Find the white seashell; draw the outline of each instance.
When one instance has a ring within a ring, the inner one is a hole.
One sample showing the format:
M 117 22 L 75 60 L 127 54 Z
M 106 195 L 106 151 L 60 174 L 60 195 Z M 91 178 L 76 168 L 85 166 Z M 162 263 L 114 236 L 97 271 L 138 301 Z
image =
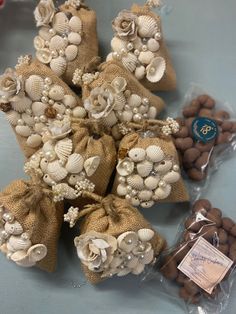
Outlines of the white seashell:
M 77 103 L 77 101 L 75 97 L 71 95 L 65 95 L 63 98 L 63 102 L 66 107 L 72 108 L 76 107 Z
M 84 176 L 82 175 L 78 175 L 74 174 L 70 176 L 68 180 L 68 183 L 73 186 L 75 186 L 77 183 L 78 182 L 83 180 L 84 178 Z
M 106 58 L 106 62 L 112 61 L 113 59 L 113 53 L 112 52 L 108 54 Z
M 41 123 L 36 123 L 34 127 L 35 132 L 40 134 L 45 131 L 45 124 Z
M 138 108 L 140 113 L 143 114 L 148 112 L 149 108 L 149 106 L 147 105 L 142 105 Z
M 102 122 L 105 126 L 110 127 L 114 126 L 118 121 L 118 120 L 114 112 L 115 111 L 111 111 L 108 116 L 102 119 Z
M 171 171 L 161 178 L 164 179 L 162 180 L 169 184 L 172 184 L 176 182 L 180 179 L 180 175 L 179 173 L 174 171 Z
M 11 260 L 17 264 L 18 266 L 25 267 L 31 267 L 35 265 L 35 262 L 32 262 L 30 261 L 26 251 L 24 250 L 20 250 L 16 252 L 11 255 Z
M 115 89 L 116 93 L 120 93 L 125 91 L 127 84 L 126 78 L 125 80 L 123 77 L 116 77 L 112 82 L 111 84 L 114 89 Z
M 127 183 L 133 188 L 138 190 L 142 190 L 144 186 L 143 178 L 140 176 L 136 174 L 132 174 L 134 175 L 130 175 L 127 179 Z
M 67 62 L 66 62 L 65 58 L 64 58 L 60 56 L 58 58 L 52 59 L 50 63 L 50 67 L 56 75 L 60 76 L 64 74 L 65 71 L 67 66 Z
M 17 134 L 18 134 L 23 137 L 27 137 L 31 135 L 31 130 L 29 126 L 25 126 L 17 125 L 15 128 Z
M 130 269 L 134 269 L 136 268 L 138 263 L 139 263 L 139 261 L 138 257 L 134 256 L 131 257 L 133 258 L 126 263 L 126 267 L 128 267 Z
M 164 58 L 160 57 L 157 57 L 152 60 L 152 62 L 147 66 L 146 70 L 147 72 L 146 76 L 149 81 L 153 83 L 155 83 L 161 80 L 165 72 L 166 68 L 166 63 Z
M 65 50 L 65 54 L 67 61 L 72 61 L 76 58 L 78 54 L 78 50 L 77 46 L 73 45 L 69 45 Z
M 150 38 L 147 43 L 147 47 L 151 52 L 155 52 L 159 50 L 160 46 L 159 42 L 153 38 Z
M 42 142 L 42 137 L 38 134 L 33 134 L 29 136 L 26 143 L 27 143 L 28 146 L 34 148 L 39 147 Z
M 53 36 L 54 35 L 49 32 L 50 28 L 51 27 L 41 27 L 39 30 L 39 36 L 46 41 L 50 41 L 50 40 Z
M 165 160 L 161 161 L 158 165 L 157 163 L 154 167 L 155 171 L 156 171 L 161 174 L 164 173 L 168 172 L 171 168 L 172 168 L 173 164 L 171 160 Z
M 115 101 L 114 110 L 117 111 L 122 111 L 126 103 L 126 99 L 123 93 L 120 93 L 115 96 Z
M 143 242 L 149 242 L 153 238 L 155 234 L 153 230 L 145 228 L 141 229 L 138 230 L 138 235 L 139 239 Z
M 155 204 L 153 200 L 150 200 L 148 201 L 143 202 L 139 205 L 143 208 L 149 208 L 153 206 Z
M 56 109 L 57 113 L 63 115 L 64 114 L 66 109 L 64 105 L 63 104 L 55 103 L 54 102 L 53 108 Z
M 157 115 L 157 111 L 156 107 L 152 106 L 148 109 L 147 115 L 148 114 L 149 119 L 155 119 Z
M 135 76 L 138 80 L 142 80 L 145 76 L 146 72 L 146 68 L 142 65 L 140 66 L 138 66 L 135 71 Z
M 36 58 L 42 63 L 46 64 L 50 63 L 51 59 L 52 61 L 52 56 L 51 51 L 47 48 L 43 48 L 36 51 Z
M 57 33 L 62 34 L 67 33 L 69 30 L 69 21 L 67 17 L 63 12 L 56 13 L 53 19 L 53 28 Z
M 77 118 L 82 118 L 82 119 L 86 117 L 87 113 L 85 109 L 82 107 L 79 106 L 73 109 L 73 116 Z
M 34 101 L 40 100 L 42 96 L 43 88 L 44 90 L 44 81 L 41 76 L 35 75 L 31 75 L 25 82 L 25 90 L 29 97 Z
M 38 116 L 38 117 L 42 115 L 44 115 L 45 111 L 45 110 L 48 106 L 48 105 L 41 102 L 34 102 L 32 105 L 32 111 L 34 116 Z
M 27 238 L 23 238 L 22 236 L 16 236 L 12 235 L 9 239 L 9 243 L 14 250 L 14 251 L 23 250 L 28 250 L 31 245 L 32 245 L 31 241 Z
M 139 199 L 143 201 L 147 201 L 151 200 L 153 194 L 152 191 L 148 190 L 144 190 L 138 193 L 138 195 Z
M 140 148 L 135 148 L 131 149 L 128 153 L 128 156 L 135 162 L 139 162 L 144 160 L 146 156 L 146 151 L 144 149 Z
M 138 198 L 139 197 L 133 197 L 132 199 L 131 197 L 131 202 L 132 206 L 138 207 L 139 205 L 140 207 L 140 202 Z
M 7 251 L 12 253 L 15 252 L 15 251 L 11 245 L 10 245 L 8 241 L 6 244 Z
M 144 37 L 152 37 L 156 32 L 157 34 L 158 28 L 158 24 L 155 19 L 150 16 L 146 15 L 141 15 L 143 16 L 139 16 L 137 21 L 138 27 L 138 32 L 139 36 Z
M 55 146 L 55 151 L 59 159 L 65 162 L 71 154 L 72 153 L 73 145 L 72 140 L 70 139 L 64 139 L 59 141 L 58 141 Z
M 133 108 L 135 107 L 139 107 L 141 105 L 142 101 L 141 97 L 140 96 L 136 94 L 132 94 L 129 98 L 128 102 L 129 106 Z
M 134 49 L 139 50 L 141 50 L 143 46 L 143 43 L 141 38 L 137 36 L 137 38 L 133 41 L 132 41 L 134 48 Z
M 127 193 L 127 186 L 124 184 L 119 184 L 117 187 L 117 194 L 120 196 L 125 196 Z
M 6 232 L 11 235 L 19 235 L 23 233 L 23 229 L 20 223 L 16 221 L 12 223 L 6 222 L 4 227 Z
M 31 115 L 24 113 L 23 113 L 21 117 L 25 123 L 29 126 L 33 126 L 35 124 L 34 117 Z
M 151 62 L 154 58 L 154 53 L 150 51 L 142 51 L 139 55 L 138 59 L 142 64 L 147 65 L 151 63 Z
M 60 36 L 58 35 L 56 35 L 51 38 L 49 46 L 50 50 L 57 50 L 57 51 L 65 49 L 65 48 L 67 45 L 66 41 Z
M 131 269 L 127 267 L 128 268 L 121 269 L 117 274 L 118 277 L 122 277 L 128 275 L 131 271 Z
M 164 159 L 165 156 L 163 150 L 158 146 L 154 145 L 151 145 L 146 148 L 147 159 L 153 162 L 159 162 Z
M 136 275 L 140 275 L 144 270 L 145 266 L 144 264 L 138 263 L 136 267 L 133 269 L 132 270 L 132 274 Z
M 121 61 L 122 61 L 123 66 L 131 72 L 134 72 L 136 68 L 138 60 L 136 56 L 134 54 L 130 53 L 127 54 L 127 55 L 123 57 Z
M 47 253 L 47 247 L 45 245 L 41 244 L 36 244 L 29 248 L 28 252 L 27 253 L 31 262 L 35 262 L 35 263 L 40 261 L 46 257 Z
M 49 91 L 49 97 L 54 100 L 57 101 L 59 101 L 63 99 L 64 97 L 64 91 L 63 87 L 62 87 L 59 85 L 53 85 Z
M 153 261 L 154 257 L 154 252 L 150 244 L 150 249 L 146 250 L 148 251 L 144 253 L 144 258 L 140 259 L 140 262 L 145 265 L 147 265 L 151 263 Z
M 45 47 L 45 41 L 42 37 L 38 36 L 37 36 L 35 37 L 34 38 L 34 48 L 37 50 L 39 50 Z
M 56 185 L 62 187 L 63 190 L 66 191 L 65 196 L 65 198 L 70 199 L 76 199 L 78 197 L 77 192 L 76 190 L 69 186 L 67 185 L 69 184 L 64 183 Z
M 111 46 L 112 50 L 116 52 L 121 53 L 122 48 L 123 49 L 126 49 L 127 47 L 127 42 L 120 39 L 121 38 L 115 37 L 111 40 Z
M 68 39 L 71 44 L 78 45 L 80 44 L 82 39 L 81 40 L 81 35 L 75 32 L 71 32 L 68 36 Z
M 129 158 L 127 157 L 122 160 L 119 160 L 119 162 L 116 168 L 118 173 L 119 173 L 119 175 L 123 176 L 127 176 L 131 174 L 133 172 L 134 168 L 134 162 Z
M 145 160 L 137 164 L 137 170 L 138 174 L 142 177 L 147 177 L 149 175 L 153 168 L 153 163 L 147 160 Z
M 12 102 L 11 103 L 12 108 L 16 111 L 20 113 L 22 113 L 28 109 L 30 109 L 32 102 L 30 98 L 26 97 L 21 97 L 19 100 Z
M 54 181 L 58 182 L 62 180 L 67 176 L 68 172 L 64 167 L 62 167 L 59 161 L 54 161 L 49 163 L 47 169 L 47 173 Z
M 117 242 L 120 249 L 127 253 L 129 253 L 137 246 L 138 242 L 138 236 L 135 232 L 129 231 L 122 234 L 117 238 Z
M 43 177 L 43 180 L 47 185 L 52 186 L 55 184 L 55 180 L 54 182 L 53 179 L 47 174 L 46 173 Z
M 166 198 L 170 195 L 171 191 L 171 186 L 169 185 L 164 186 L 166 187 L 160 187 L 155 190 L 155 197 L 156 195 L 157 199 L 161 199 L 161 200 Z
M 159 177 L 149 176 L 151 177 L 147 177 L 144 182 L 144 183 L 147 189 L 148 188 L 149 190 L 153 190 L 157 188 L 159 180 L 161 180 L 157 178 Z
M 80 18 L 76 16 L 73 16 L 69 21 L 69 25 L 72 31 L 74 32 L 78 32 L 78 33 L 82 31 L 82 22 Z
M 74 174 L 81 172 L 83 170 L 84 162 L 84 158 L 79 154 L 75 153 L 71 155 L 70 155 L 67 162 L 66 166 L 66 170 L 70 173 L 76 173 Z
M 92 176 L 96 171 L 98 168 L 101 161 L 101 160 L 100 156 L 93 156 L 95 157 L 91 157 L 87 159 L 84 163 L 84 168 L 86 173 L 88 177 Z
M 9 110 L 11 111 L 6 112 L 6 118 L 9 123 L 14 126 L 16 126 L 18 122 L 18 121 L 21 117 L 21 115 L 17 112 L 13 110 Z
M 133 112 L 130 110 L 126 110 L 123 112 L 122 113 L 121 118 L 120 116 L 121 121 L 126 122 L 130 122 L 132 120 L 133 116 Z
M 45 172 L 46 174 L 48 165 L 49 161 L 45 158 L 42 158 L 40 162 L 40 167 L 44 174 Z

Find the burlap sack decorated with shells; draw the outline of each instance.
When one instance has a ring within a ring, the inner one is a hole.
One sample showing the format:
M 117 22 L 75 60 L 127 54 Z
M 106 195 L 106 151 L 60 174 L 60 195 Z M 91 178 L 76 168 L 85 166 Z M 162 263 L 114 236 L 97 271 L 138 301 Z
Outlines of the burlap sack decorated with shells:
M 47 184 L 48 188 L 51 188 L 53 193 L 55 202 L 66 199 L 72 201 L 74 205 L 81 205 L 82 200 L 81 197 L 83 191 L 94 191 L 100 195 L 104 195 L 106 191 L 112 173 L 116 164 L 116 150 L 114 141 L 112 137 L 104 133 L 103 128 L 98 123 L 91 120 L 81 120 L 73 119 L 69 133 L 64 132 L 57 127 L 57 131 L 61 134 L 61 137 L 54 139 L 49 132 L 47 134 L 48 140 L 38 152 L 33 155 L 25 165 L 25 173 L 30 174 L 33 169 L 36 170 L 42 181 Z
M 0 77 L 0 104 L 1 110 L 5 112 L 7 119 L 13 128 L 20 146 L 25 156 L 29 157 L 35 153 L 43 144 L 44 138 L 44 134 L 48 128 L 54 128 L 54 137 L 58 136 L 55 125 L 62 125 L 66 128 L 72 117 L 83 118 L 86 116 L 86 112 L 81 105 L 81 101 L 71 89 L 47 67 L 36 60 L 31 60 L 30 56 L 20 57 L 16 70 L 11 69 L 7 69 L 4 74 Z
M 71 85 L 73 74 L 76 68 L 83 68 L 86 64 L 90 62 L 92 58 L 98 55 L 98 47 L 97 28 L 96 13 L 84 5 L 83 1 L 75 0 L 67 0 L 57 11 L 52 0 L 41 0 L 35 10 L 35 18 L 37 26 L 40 27 L 38 35 L 34 38 L 34 46 L 36 50 L 36 56 L 39 61 L 49 66 L 54 71 L 56 75 L 62 78 L 67 84 Z
M 96 196 L 88 196 L 94 199 L 98 204 L 88 205 L 82 210 L 77 213 L 76 219 L 83 217 L 80 227 L 81 235 L 75 238 L 74 242 L 86 276 L 91 283 L 95 284 L 114 275 L 120 276 L 124 276 L 130 273 L 137 275 L 143 272 L 146 265 L 151 264 L 164 247 L 165 243 L 164 239 L 158 234 L 139 212 L 139 211 L 130 205 L 127 201 L 112 195 L 103 198 Z
M 36 265 L 43 270 L 51 272 L 55 270 L 57 258 L 57 246 L 63 219 L 63 207 L 62 203 L 55 204 L 52 199 L 51 193 L 37 181 L 29 181 L 17 180 L 8 185 L 0 194 L 0 250 L 6 255 L 8 259 L 23 267 L 31 267 Z
M 107 56 L 107 61 L 113 59 L 117 60 L 139 80 L 147 88 L 152 91 L 163 90 L 171 90 L 176 88 L 176 76 L 163 36 L 160 16 L 156 14 L 152 11 L 152 4 L 149 0 L 144 6 L 141 6 L 134 4 L 130 10 L 122 10 L 112 23 L 115 34 L 111 42 L 112 52 Z
M 74 83 L 81 84 L 81 80 L 83 83 L 83 96 L 84 106 L 90 118 L 102 121 L 103 124 L 111 129 L 113 137 L 118 141 L 122 136 L 117 125 L 122 122 L 138 122 L 149 119 L 153 119 L 164 109 L 164 103 L 162 99 L 151 93 L 145 88 L 140 83 L 130 72 L 123 67 L 116 61 L 105 62 L 99 67 L 99 71 L 94 74 L 85 74 L 81 75 L 81 71 L 76 71 L 74 77 Z
M 152 126 L 128 133 L 122 140 L 119 146 L 117 172 L 113 188 L 113 193 L 126 198 L 134 206 L 139 206 L 146 208 L 153 206 L 155 202 L 183 202 L 188 200 L 188 194 L 181 176 L 179 164 L 178 155 L 172 139 L 170 135 L 178 131 L 179 125 L 172 118 L 168 118 L 167 121 L 155 121 L 161 125 L 159 130 L 154 126 L 151 132 Z

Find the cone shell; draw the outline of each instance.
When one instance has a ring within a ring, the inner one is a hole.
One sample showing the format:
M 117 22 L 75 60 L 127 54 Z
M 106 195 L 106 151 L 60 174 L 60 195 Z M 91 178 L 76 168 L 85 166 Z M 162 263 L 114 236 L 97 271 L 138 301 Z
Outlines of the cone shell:
M 155 57 L 147 67 L 146 69 L 147 73 L 146 76 L 147 78 L 150 82 L 155 83 L 161 80 L 165 72 L 166 68 L 166 62 L 164 58 L 160 57 Z
M 152 38 L 148 40 L 147 45 L 148 49 L 152 52 L 157 52 L 159 50 L 160 46 L 159 42 L 153 38 Z
M 18 121 L 21 117 L 21 115 L 17 112 L 13 110 L 9 110 L 11 111 L 6 112 L 6 118 L 9 123 L 14 126 L 16 126 L 18 122 Z
M 164 159 L 165 156 L 163 151 L 160 147 L 155 145 L 150 145 L 152 146 L 147 147 L 146 152 L 148 160 L 149 160 L 153 162 L 159 162 Z
M 68 173 L 67 169 L 66 169 L 60 165 L 59 161 L 54 161 L 49 163 L 47 168 L 47 172 L 52 179 L 56 182 L 58 182 L 62 180 L 66 177 Z
M 166 185 L 166 187 L 160 187 L 155 190 L 155 195 L 158 199 L 162 199 L 161 200 L 166 198 L 170 195 L 171 191 L 171 187 L 170 185 Z
M 144 182 L 145 185 L 147 189 L 152 190 L 156 189 L 158 185 L 159 179 L 158 177 L 150 176 L 146 178 Z
M 173 164 L 171 160 L 164 160 L 162 161 L 158 164 L 154 166 L 155 171 L 156 171 L 161 174 L 164 173 L 168 172 L 171 168 L 172 168 Z
M 25 113 L 23 113 L 21 117 L 22 119 L 25 123 L 26 124 L 29 126 L 34 126 L 35 123 L 34 118 L 33 116 Z
M 142 64 L 147 65 L 151 63 L 151 62 L 154 58 L 154 53 L 150 51 L 142 51 L 139 56 L 138 59 Z
M 145 201 L 140 204 L 141 207 L 144 208 L 149 208 L 153 206 L 155 204 L 153 200 L 148 200 L 150 201 Z
M 149 242 L 153 238 L 155 233 L 154 232 L 153 230 L 144 228 L 145 229 L 142 229 L 138 230 L 138 235 L 139 239 L 143 242 Z
M 110 127 L 114 126 L 118 121 L 118 120 L 114 112 L 115 111 L 111 111 L 109 115 L 106 117 L 102 119 L 102 122 L 105 126 Z
M 32 102 L 30 98 L 28 97 L 23 97 L 18 100 L 14 102 L 11 102 L 11 105 L 14 110 L 20 113 L 22 113 L 28 109 L 30 109 Z
M 38 134 L 33 134 L 29 136 L 27 140 L 27 144 L 29 147 L 36 148 L 40 146 L 42 142 L 42 137 Z
M 63 102 L 66 107 L 72 108 L 76 107 L 77 103 L 77 102 L 76 98 L 72 95 L 65 95 L 63 98 Z
M 119 175 L 123 176 L 127 176 L 131 174 L 133 172 L 134 168 L 134 163 L 131 159 L 126 157 L 122 160 L 120 160 L 116 168 L 118 173 L 119 173 Z
M 162 180 L 169 184 L 172 184 L 176 182 L 180 179 L 180 175 L 179 173 L 174 171 L 171 171 L 161 178 L 164 179 Z
M 131 72 L 134 72 L 136 68 L 138 60 L 136 56 L 134 54 L 130 53 L 127 54 L 127 55 L 123 57 L 121 61 L 122 61 L 123 66 Z
M 148 190 L 144 190 L 138 193 L 138 195 L 139 199 L 143 201 L 147 201 L 151 200 L 153 194 L 152 191 Z
M 57 50 L 57 51 L 65 49 L 66 45 L 67 47 L 67 43 L 61 36 L 57 35 L 56 35 L 51 38 L 49 46 L 50 50 Z
M 84 163 L 84 168 L 86 173 L 88 177 L 92 176 L 96 171 L 98 168 L 101 160 L 100 156 L 93 156 L 95 157 L 91 157 L 87 159 Z
M 85 109 L 83 107 L 79 107 L 79 106 L 73 109 L 73 116 L 77 118 L 82 118 L 82 119 L 86 117 L 87 113 Z
M 35 262 L 35 263 L 40 261 L 46 257 L 47 253 L 47 247 L 45 245 L 41 244 L 37 244 L 31 247 L 30 247 L 27 253 L 31 262 Z
M 69 21 L 67 17 L 63 12 L 56 13 L 53 19 L 53 28 L 57 33 L 62 34 L 67 33 L 69 30 Z
M 69 25 L 72 31 L 74 32 L 78 32 L 78 33 L 82 31 L 82 22 L 80 18 L 76 16 L 73 16 L 69 21 Z
M 113 51 L 120 53 L 122 49 L 126 49 L 127 47 L 127 42 L 120 39 L 121 38 L 115 37 L 111 40 L 111 47 Z
M 117 194 L 120 196 L 125 196 L 127 193 L 127 186 L 124 184 L 119 184 L 117 187 Z
M 28 250 L 32 243 L 31 242 L 29 239 L 25 239 L 20 236 L 16 236 L 12 235 L 9 239 L 9 241 L 8 239 L 10 246 L 15 250 L 13 251 L 24 250 Z
M 82 38 L 81 40 L 81 35 L 75 32 L 71 32 L 68 36 L 68 41 L 69 39 L 70 44 L 76 45 L 78 46 L 81 42 Z
M 40 100 L 42 96 L 43 88 L 44 90 L 44 81 L 40 76 L 36 75 L 31 75 L 25 82 L 25 90 L 29 97 L 34 101 Z
M 11 255 L 11 260 L 17 264 L 18 266 L 25 267 L 31 267 L 35 265 L 35 262 L 32 262 L 30 261 L 28 256 L 25 250 L 21 250 L 16 252 Z
M 32 105 L 32 111 L 34 116 L 38 116 L 38 117 L 42 115 L 44 115 L 45 110 L 48 106 L 48 105 L 41 102 L 34 102 Z
M 136 94 L 132 94 L 129 98 L 128 102 L 129 106 L 133 108 L 135 107 L 139 107 L 141 105 L 142 101 L 141 97 L 140 96 Z
M 144 160 L 146 156 L 146 151 L 144 149 L 140 148 L 135 148 L 131 149 L 128 153 L 128 156 L 135 162 L 139 162 Z
M 155 19 L 150 16 L 146 15 L 144 15 L 138 17 L 138 32 L 139 36 L 144 37 L 152 37 L 156 32 L 157 34 L 158 28 L 158 24 Z
M 66 62 L 65 58 L 64 58 L 60 56 L 59 57 L 51 60 L 50 65 L 51 69 L 55 72 L 55 74 L 59 76 L 63 75 L 65 71 L 67 66 L 67 62 Z
M 63 87 L 62 87 L 59 85 L 53 85 L 49 91 L 49 97 L 54 100 L 57 101 L 59 101 L 63 99 L 64 97 L 64 91 Z
M 55 151 L 59 159 L 65 162 L 71 154 L 72 153 L 73 145 L 72 140 L 70 139 L 65 139 L 58 141 L 56 145 L 55 146 Z
M 31 135 L 31 130 L 29 126 L 25 126 L 17 125 L 15 128 L 17 134 L 18 134 L 23 137 L 27 137 Z
M 79 154 L 75 153 L 71 155 L 70 155 L 67 162 L 66 167 L 66 168 L 69 173 L 76 173 L 74 174 L 81 172 L 83 169 L 84 164 L 84 160 L 82 156 Z
M 20 223 L 16 221 L 15 221 L 12 223 L 6 222 L 5 226 L 4 227 L 5 230 L 8 234 L 13 235 L 19 235 L 23 233 L 23 229 Z
M 78 51 L 78 47 L 75 45 L 69 45 L 65 50 L 65 54 L 67 61 L 72 61 L 77 57 Z
M 145 76 L 146 72 L 146 68 L 145 67 L 141 65 L 142 66 L 138 66 L 135 71 L 135 76 L 138 80 L 142 80 Z
M 137 246 L 138 242 L 138 236 L 135 232 L 129 231 L 120 235 L 117 240 L 119 248 L 127 253 L 129 253 Z
M 138 190 L 142 190 L 144 186 L 143 178 L 139 175 L 135 174 L 131 175 L 127 178 L 127 183 L 133 188 Z
M 147 160 L 145 160 L 137 164 L 137 170 L 138 174 L 142 177 L 147 177 L 149 175 L 153 168 L 153 163 Z

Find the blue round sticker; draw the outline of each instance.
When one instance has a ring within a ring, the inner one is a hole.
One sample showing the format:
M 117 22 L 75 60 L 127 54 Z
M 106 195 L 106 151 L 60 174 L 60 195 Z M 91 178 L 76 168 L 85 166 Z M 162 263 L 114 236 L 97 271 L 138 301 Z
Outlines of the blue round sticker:
M 213 120 L 209 118 L 203 117 L 199 117 L 195 119 L 194 119 L 192 123 L 192 132 L 194 136 L 194 138 L 198 141 L 202 141 L 200 142 L 206 143 L 213 140 L 217 137 L 218 133 L 218 128 L 217 123 Z

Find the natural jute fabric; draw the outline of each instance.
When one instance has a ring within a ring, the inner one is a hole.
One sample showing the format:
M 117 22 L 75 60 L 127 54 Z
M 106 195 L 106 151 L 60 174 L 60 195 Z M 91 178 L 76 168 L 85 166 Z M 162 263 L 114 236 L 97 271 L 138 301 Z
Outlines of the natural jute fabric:
M 37 184 L 33 181 L 15 180 L 0 193 L 0 204 L 4 206 L 9 212 L 13 214 L 15 218 L 22 226 L 25 232 L 29 233 L 32 244 L 44 244 L 47 248 L 47 254 L 44 259 L 37 263 L 37 266 L 43 270 L 51 272 L 55 270 L 57 258 L 57 248 L 63 217 L 64 208 L 62 203 L 55 204 L 52 198 L 44 188 L 44 187 Z
M 85 207 L 87 208 L 81 211 L 81 216 L 83 215 L 83 211 L 87 213 L 82 220 L 80 227 L 80 233 L 83 234 L 92 231 L 94 231 L 111 235 L 117 238 L 121 234 L 128 231 L 133 231 L 137 232 L 139 229 L 146 228 L 151 229 L 156 232 L 151 242 L 156 256 L 160 254 L 165 245 L 165 240 L 153 229 L 151 225 L 142 215 L 137 209 L 133 207 L 125 200 L 120 198 L 113 195 L 109 195 L 101 200 L 98 204 L 94 205 L 89 205 Z M 91 283 L 96 284 L 103 280 L 99 273 L 95 273 L 91 271 L 85 266 L 83 264 L 83 269 L 85 273 L 86 277 Z

